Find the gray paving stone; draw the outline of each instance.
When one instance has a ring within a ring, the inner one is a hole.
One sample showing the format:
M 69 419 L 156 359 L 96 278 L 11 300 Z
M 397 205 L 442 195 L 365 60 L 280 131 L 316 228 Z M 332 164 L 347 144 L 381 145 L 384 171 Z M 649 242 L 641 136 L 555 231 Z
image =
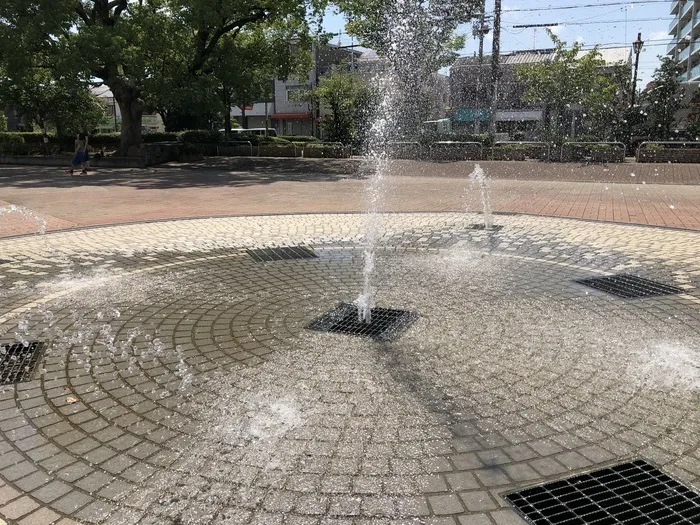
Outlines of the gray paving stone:
M 57 523 L 61 519 L 60 515 L 45 507 L 39 509 L 28 515 L 26 517 L 19 521 L 19 525 L 52 525 Z
M 89 493 L 96 492 L 109 483 L 114 479 L 113 476 L 101 471 L 96 471 L 74 483 L 75 486 Z
M 517 463 L 519 464 L 507 465 L 502 467 L 507 476 L 515 482 L 519 482 L 535 480 L 540 478 L 540 474 L 526 463 Z
M 29 492 L 41 486 L 46 484 L 54 478 L 40 471 L 36 471 L 28 476 L 15 481 L 15 485 L 20 489 L 25 492 Z
M 425 475 L 416 477 L 420 492 L 426 493 L 435 493 L 446 492 L 449 490 L 444 478 L 439 475 Z M 455 474 L 451 476 L 459 476 L 459 473 Z
M 469 472 L 460 472 L 445 475 L 447 482 L 453 491 L 458 491 L 479 488 L 479 484 L 476 479 L 473 473 Z
M 526 522 L 514 511 L 510 509 L 504 509 L 492 513 L 492 517 L 497 525 L 526 525 Z
M 88 523 L 99 523 L 113 513 L 115 507 L 110 503 L 99 501 L 95 501 L 84 507 L 73 516 L 78 520 L 84 521 Z
M 54 481 L 31 492 L 32 497 L 46 504 L 59 498 L 71 491 L 71 487 L 66 483 L 59 481 Z
M 33 464 L 28 461 L 22 461 L 22 462 L 6 467 L 2 470 L 2 474 L 3 478 L 9 481 L 13 482 L 21 478 L 31 474 L 38 470 Z
M 428 502 L 434 514 L 439 516 L 444 515 L 456 514 L 465 511 L 457 495 L 453 494 L 444 495 L 428 496 Z
M 28 496 L 22 496 L 1 507 L 0 508 L 0 515 L 11 520 L 18 520 L 40 507 L 38 503 Z
M 492 499 L 487 491 L 468 491 L 460 493 L 460 497 L 467 509 L 472 512 L 481 512 L 495 509 L 499 507 Z
M 359 515 L 362 501 L 362 498 L 348 495 L 349 496 L 341 495 L 335 495 L 330 497 L 330 505 L 329 516 L 341 516 L 346 517 Z

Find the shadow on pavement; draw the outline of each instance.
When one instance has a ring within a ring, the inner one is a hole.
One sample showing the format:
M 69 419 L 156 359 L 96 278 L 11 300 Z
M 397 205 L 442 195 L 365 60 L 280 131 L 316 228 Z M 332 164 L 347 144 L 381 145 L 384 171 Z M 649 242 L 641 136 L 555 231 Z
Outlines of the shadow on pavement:
M 360 162 L 349 159 L 288 159 L 266 158 L 219 158 L 206 159 L 197 163 L 176 163 L 145 169 L 106 169 L 91 170 L 88 176 L 71 176 L 65 173 L 62 168 L 38 166 L 0 166 L 0 187 L 11 187 L 20 189 L 41 188 L 68 188 L 90 186 L 124 186 L 139 189 L 157 189 L 249 186 L 270 184 L 278 182 L 333 182 L 349 178 L 358 179 L 365 177 L 359 172 Z

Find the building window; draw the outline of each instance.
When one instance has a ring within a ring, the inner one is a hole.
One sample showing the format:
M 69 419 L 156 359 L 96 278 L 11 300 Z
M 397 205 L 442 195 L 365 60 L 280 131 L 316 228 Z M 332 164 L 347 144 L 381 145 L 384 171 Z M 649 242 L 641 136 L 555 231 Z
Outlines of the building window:
M 287 86 L 286 91 L 286 97 L 287 102 L 298 102 L 302 101 L 299 98 L 301 92 L 306 90 L 306 86 L 299 85 L 297 86 Z

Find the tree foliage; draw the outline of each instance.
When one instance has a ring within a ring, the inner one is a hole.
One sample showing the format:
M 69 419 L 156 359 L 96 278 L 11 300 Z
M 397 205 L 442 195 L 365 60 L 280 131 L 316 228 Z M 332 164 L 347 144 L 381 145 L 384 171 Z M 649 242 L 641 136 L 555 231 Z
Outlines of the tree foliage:
M 427 60 L 429 69 L 433 71 L 451 64 L 457 56 L 457 52 L 464 47 L 465 41 L 464 37 L 456 35 L 458 26 L 471 20 L 484 9 L 484 0 L 337 0 L 336 3 L 348 20 L 347 29 L 349 33 L 358 37 L 364 45 L 373 49 L 394 63 L 401 62 L 414 65 L 414 71 Z
M 375 95 L 364 79 L 354 72 L 349 72 L 341 66 L 333 69 L 329 75 L 323 77 L 317 87 L 309 92 L 300 94 L 300 98 L 312 98 L 323 110 L 327 110 L 327 115 L 323 117 L 322 128 L 325 140 L 338 143 L 360 145 L 365 138 L 368 116 L 368 109 L 376 104 Z
M 121 150 L 123 154 L 133 151 L 141 142 L 141 118 L 144 110 L 159 104 L 165 96 L 204 106 L 209 94 L 215 59 L 225 37 L 236 39 L 248 28 L 292 20 L 309 31 L 309 13 L 323 12 L 326 0 L 4 0 L 0 4 L 0 58 L 11 79 L 29 69 L 50 69 L 56 78 L 68 79 L 76 83 L 98 81 L 111 89 L 120 105 L 122 116 Z
M 688 117 L 687 130 L 695 140 L 700 140 L 700 89 L 696 88 L 690 101 L 689 107 L 690 111 Z
M 550 140 L 558 142 L 565 138 L 567 123 L 564 117 L 574 109 L 580 109 L 591 128 L 603 138 L 608 137 L 625 120 L 624 115 L 610 119 L 610 113 L 615 106 L 622 113 L 622 107 L 627 98 L 622 87 L 614 78 L 615 74 L 622 76 L 629 75 L 629 68 L 619 68 L 613 73 L 605 68 L 605 63 L 596 47 L 589 52 L 582 52 L 581 43 L 575 42 L 570 48 L 550 31 L 549 34 L 555 45 L 554 55 L 551 60 L 523 66 L 517 68 L 518 77 L 527 86 L 523 98 L 527 101 L 545 104 L 545 123 Z
M 682 66 L 669 57 L 662 57 L 660 66 L 655 71 L 651 82 L 646 90 L 641 94 L 644 104 L 647 117 L 647 135 L 654 140 L 666 140 L 671 138 L 673 129 L 676 123 L 676 115 L 683 105 L 683 89 L 677 77 L 683 72 Z
M 105 109 L 85 85 L 77 86 L 54 78 L 49 70 L 44 69 L 30 70 L 24 76 L 0 79 L 0 98 L 5 103 L 17 107 L 22 116 L 42 129 L 53 127 L 58 135 L 73 134 L 82 131 L 88 132 L 96 128 L 106 117 Z

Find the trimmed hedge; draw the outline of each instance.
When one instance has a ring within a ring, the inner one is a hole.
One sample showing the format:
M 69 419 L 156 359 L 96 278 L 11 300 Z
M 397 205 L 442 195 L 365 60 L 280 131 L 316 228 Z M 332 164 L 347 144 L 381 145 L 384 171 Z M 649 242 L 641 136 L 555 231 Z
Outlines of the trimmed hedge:
M 187 131 L 180 132 L 177 137 L 180 142 L 196 144 L 199 143 L 218 143 L 222 141 L 225 135 L 216 130 L 185 130 Z
M 312 136 L 294 135 L 285 135 L 283 136 L 276 137 L 278 138 L 286 140 L 290 142 L 309 143 L 317 143 L 321 141 L 317 138 Z
M 174 142 L 178 141 L 178 133 L 171 133 L 165 132 L 163 133 L 147 133 L 142 135 L 144 143 L 167 142 Z

